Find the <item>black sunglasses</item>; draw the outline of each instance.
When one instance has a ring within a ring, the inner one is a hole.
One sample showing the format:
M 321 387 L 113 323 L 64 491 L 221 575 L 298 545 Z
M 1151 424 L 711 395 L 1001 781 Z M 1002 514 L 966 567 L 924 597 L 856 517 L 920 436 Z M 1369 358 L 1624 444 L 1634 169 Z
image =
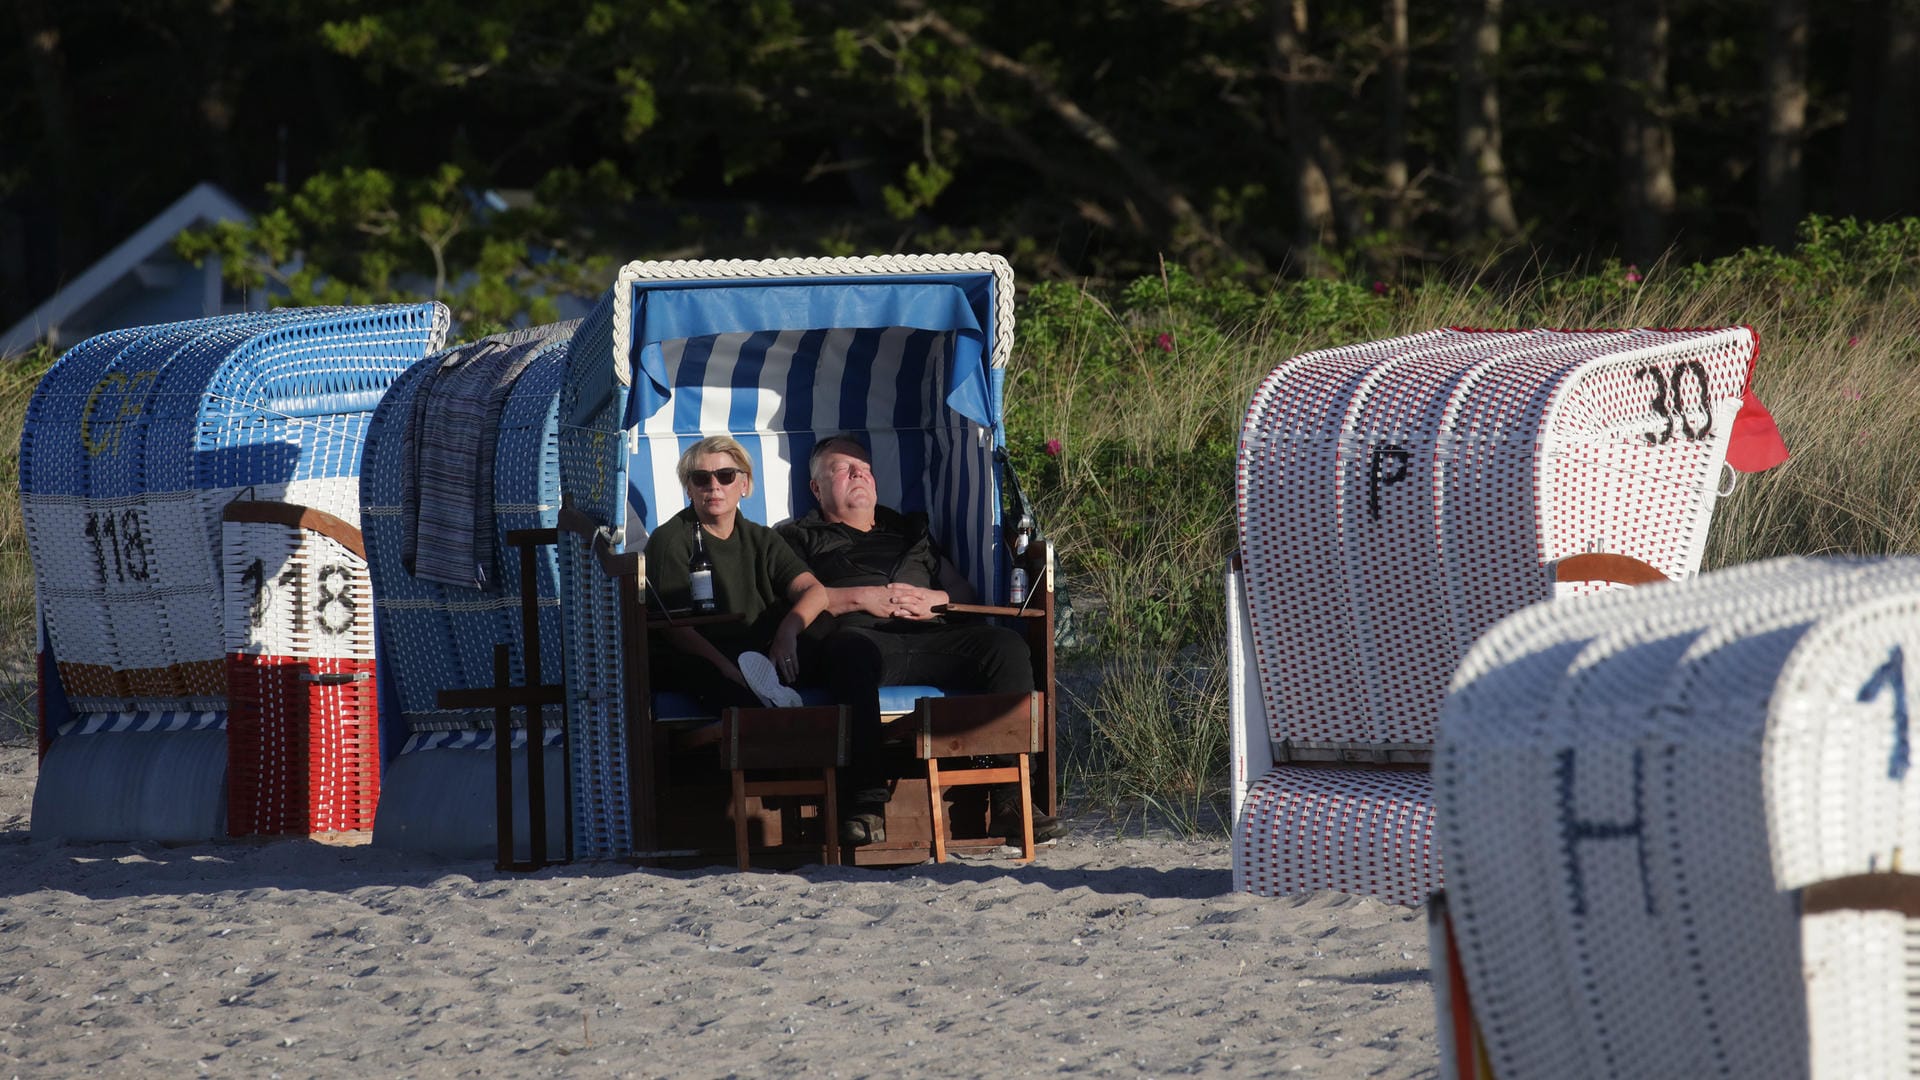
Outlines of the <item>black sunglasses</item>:
M 742 470 L 735 468 L 730 467 L 713 470 L 707 470 L 697 469 L 691 470 L 689 475 L 692 486 L 697 487 L 706 487 L 710 481 L 717 481 L 722 486 L 732 485 Z

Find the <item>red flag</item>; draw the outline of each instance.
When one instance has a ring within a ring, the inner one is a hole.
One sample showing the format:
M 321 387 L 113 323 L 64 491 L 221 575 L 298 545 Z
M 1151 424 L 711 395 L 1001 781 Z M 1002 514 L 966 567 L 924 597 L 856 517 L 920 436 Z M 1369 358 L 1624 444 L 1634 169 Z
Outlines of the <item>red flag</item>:
M 1734 421 L 1727 453 L 1727 462 L 1736 470 L 1749 473 L 1767 470 L 1788 460 L 1789 452 L 1769 411 L 1749 386 L 1743 393 L 1743 404 Z

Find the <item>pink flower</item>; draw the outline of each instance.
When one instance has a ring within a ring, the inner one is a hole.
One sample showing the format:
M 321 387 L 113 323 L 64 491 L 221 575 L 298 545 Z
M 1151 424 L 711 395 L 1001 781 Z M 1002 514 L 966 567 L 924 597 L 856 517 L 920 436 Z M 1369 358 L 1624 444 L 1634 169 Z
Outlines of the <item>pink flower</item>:
M 1852 387 L 1843 387 L 1840 391 L 1840 395 L 1843 399 L 1856 402 L 1864 400 L 1865 395 L 1862 390 Z
M 1061 441 L 1057 439 L 1048 439 L 1044 445 L 1044 450 L 1047 455 L 1051 457 L 1055 457 L 1059 456 L 1063 449 Z
M 1860 337 L 1857 335 L 1851 335 L 1847 341 L 1847 347 L 1856 347 L 1860 341 Z
M 1625 281 L 1630 284 L 1638 284 L 1643 280 L 1643 276 L 1638 270 L 1636 265 L 1629 265 L 1625 275 Z
M 1388 286 L 1384 281 L 1376 280 L 1372 284 L 1372 291 L 1377 295 L 1385 296 L 1389 290 Z
M 1164 352 L 1172 352 L 1174 349 L 1174 339 L 1172 334 L 1167 332 L 1161 332 L 1156 339 L 1156 344 L 1159 349 Z

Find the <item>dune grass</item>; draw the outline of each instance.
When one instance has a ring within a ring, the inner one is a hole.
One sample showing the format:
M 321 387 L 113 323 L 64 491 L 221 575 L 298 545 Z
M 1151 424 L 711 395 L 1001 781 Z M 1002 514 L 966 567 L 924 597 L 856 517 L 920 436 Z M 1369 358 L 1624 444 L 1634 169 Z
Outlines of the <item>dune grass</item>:
M 54 357 L 49 350 L 37 349 L 0 366 L 0 476 L 7 478 L 0 496 L 0 739 L 22 738 L 36 729 L 34 665 L 37 639 L 31 566 L 18 496 L 18 449 L 22 424 L 31 394 Z

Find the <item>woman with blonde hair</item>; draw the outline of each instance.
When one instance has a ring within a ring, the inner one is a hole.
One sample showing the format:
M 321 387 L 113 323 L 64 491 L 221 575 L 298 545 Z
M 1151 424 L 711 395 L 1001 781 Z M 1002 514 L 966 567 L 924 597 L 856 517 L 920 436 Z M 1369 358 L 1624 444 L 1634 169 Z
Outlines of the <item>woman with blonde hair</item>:
M 676 470 L 691 505 L 662 523 L 649 537 L 646 548 L 647 578 L 660 606 L 674 612 L 692 608 L 689 562 L 697 540 L 711 561 L 713 594 L 718 611 L 740 618 L 672 628 L 666 637 L 671 653 L 656 652 L 651 666 L 657 687 L 693 693 L 707 708 L 799 703 L 789 688 L 800 680 L 803 663 L 799 644 L 802 631 L 827 607 L 828 593 L 778 533 L 739 514 L 739 503 L 752 492 L 753 468 L 749 455 L 735 439 L 722 435 L 703 438 L 683 452 Z

